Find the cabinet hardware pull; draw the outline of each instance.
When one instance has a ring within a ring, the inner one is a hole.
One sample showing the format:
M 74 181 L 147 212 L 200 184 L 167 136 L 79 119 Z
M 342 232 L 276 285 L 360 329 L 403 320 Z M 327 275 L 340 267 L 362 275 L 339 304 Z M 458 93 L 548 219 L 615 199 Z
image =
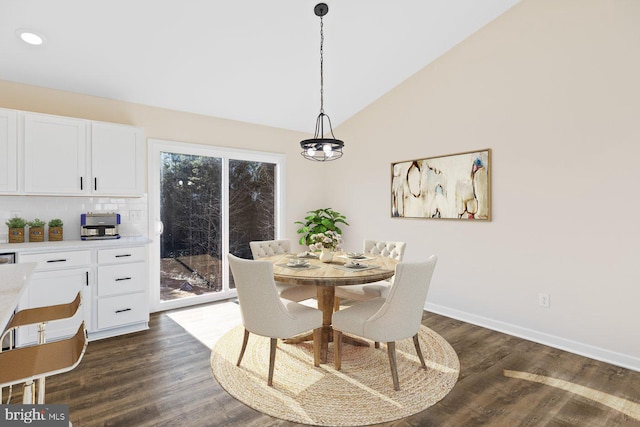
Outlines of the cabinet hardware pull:
M 97 177 L 94 177 L 94 190 L 97 191 Z
M 127 309 L 123 309 L 117 310 L 114 312 L 117 313 L 115 314 L 129 311 L 133 310 L 130 308 L 125 308 Z
M 53 260 L 48 260 L 45 262 L 49 263 L 64 262 L 68 261 L 66 260 L 68 259 L 55 259 Z
M 115 281 L 121 281 L 130 280 L 133 278 L 129 277 L 125 277 L 123 278 L 116 278 Z
M 86 276 L 86 286 L 89 286 L 89 272 L 87 272 L 89 271 L 85 272 Z
M 83 177 L 80 177 L 80 189 L 83 190 Z
M 125 257 L 129 257 L 133 255 L 129 254 L 123 254 L 121 255 L 115 255 L 116 258 Z

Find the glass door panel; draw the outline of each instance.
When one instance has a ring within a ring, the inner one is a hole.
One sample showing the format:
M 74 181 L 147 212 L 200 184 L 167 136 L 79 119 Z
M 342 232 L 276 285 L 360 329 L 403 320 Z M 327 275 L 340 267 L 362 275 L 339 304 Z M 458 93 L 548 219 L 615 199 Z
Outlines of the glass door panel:
M 222 158 L 166 152 L 160 152 L 160 218 L 165 229 L 160 237 L 160 289 L 161 301 L 166 301 L 223 291 L 222 268 L 221 264 L 222 254 Z
M 252 255 L 249 245 L 249 241 L 262 240 L 274 240 L 276 233 L 276 164 L 256 161 L 235 160 L 231 159 L 229 163 L 229 252 L 241 258 L 252 259 Z M 231 280 L 233 276 L 229 275 L 231 288 L 235 287 Z

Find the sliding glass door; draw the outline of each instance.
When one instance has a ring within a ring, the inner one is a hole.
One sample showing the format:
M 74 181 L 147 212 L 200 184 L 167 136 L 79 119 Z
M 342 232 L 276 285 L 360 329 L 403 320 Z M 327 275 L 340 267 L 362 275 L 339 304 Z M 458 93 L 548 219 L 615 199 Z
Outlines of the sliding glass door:
M 153 216 L 152 225 L 153 250 L 151 283 L 152 305 L 155 311 L 229 298 L 236 295 L 231 275 L 227 267 L 226 254 L 230 253 L 245 258 L 252 258 L 248 243 L 253 240 L 267 240 L 277 238 L 282 220 L 280 213 L 282 172 L 285 159 L 281 155 L 154 140 L 150 140 L 150 198 Z

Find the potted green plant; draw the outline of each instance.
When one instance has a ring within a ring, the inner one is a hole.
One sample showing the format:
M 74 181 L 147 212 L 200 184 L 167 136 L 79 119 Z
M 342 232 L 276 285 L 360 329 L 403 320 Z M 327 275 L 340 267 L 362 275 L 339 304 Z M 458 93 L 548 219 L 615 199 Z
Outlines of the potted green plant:
M 44 230 L 45 222 L 37 218 L 33 220 L 26 223 L 29 227 L 29 242 L 44 242 Z
M 55 219 L 51 219 L 48 224 L 49 229 L 48 230 L 48 235 L 49 241 L 63 241 L 63 221 L 57 218 Z
M 303 226 L 297 230 L 297 233 L 302 235 L 299 241 L 301 245 L 309 246 L 311 251 L 319 250 L 326 246 L 322 242 L 327 241 L 326 248 L 334 250 L 338 249 L 342 241 L 341 237 L 342 231 L 337 224 L 349 225 L 346 220 L 346 217 L 340 213 L 330 208 L 322 208 L 312 211 L 308 211 L 304 221 L 297 221 L 294 223 Z
M 6 224 L 9 229 L 9 243 L 24 243 L 24 229 L 27 223 L 23 218 L 18 217 L 14 217 L 7 221 Z

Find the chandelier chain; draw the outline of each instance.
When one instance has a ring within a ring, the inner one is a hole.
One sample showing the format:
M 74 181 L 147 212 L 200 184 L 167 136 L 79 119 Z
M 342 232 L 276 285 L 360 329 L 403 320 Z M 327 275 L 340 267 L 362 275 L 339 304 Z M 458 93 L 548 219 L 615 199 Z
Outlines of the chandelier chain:
M 324 38 L 323 29 L 323 20 L 321 15 L 320 20 L 320 105 L 320 113 L 324 113 L 323 104 L 323 47 Z

